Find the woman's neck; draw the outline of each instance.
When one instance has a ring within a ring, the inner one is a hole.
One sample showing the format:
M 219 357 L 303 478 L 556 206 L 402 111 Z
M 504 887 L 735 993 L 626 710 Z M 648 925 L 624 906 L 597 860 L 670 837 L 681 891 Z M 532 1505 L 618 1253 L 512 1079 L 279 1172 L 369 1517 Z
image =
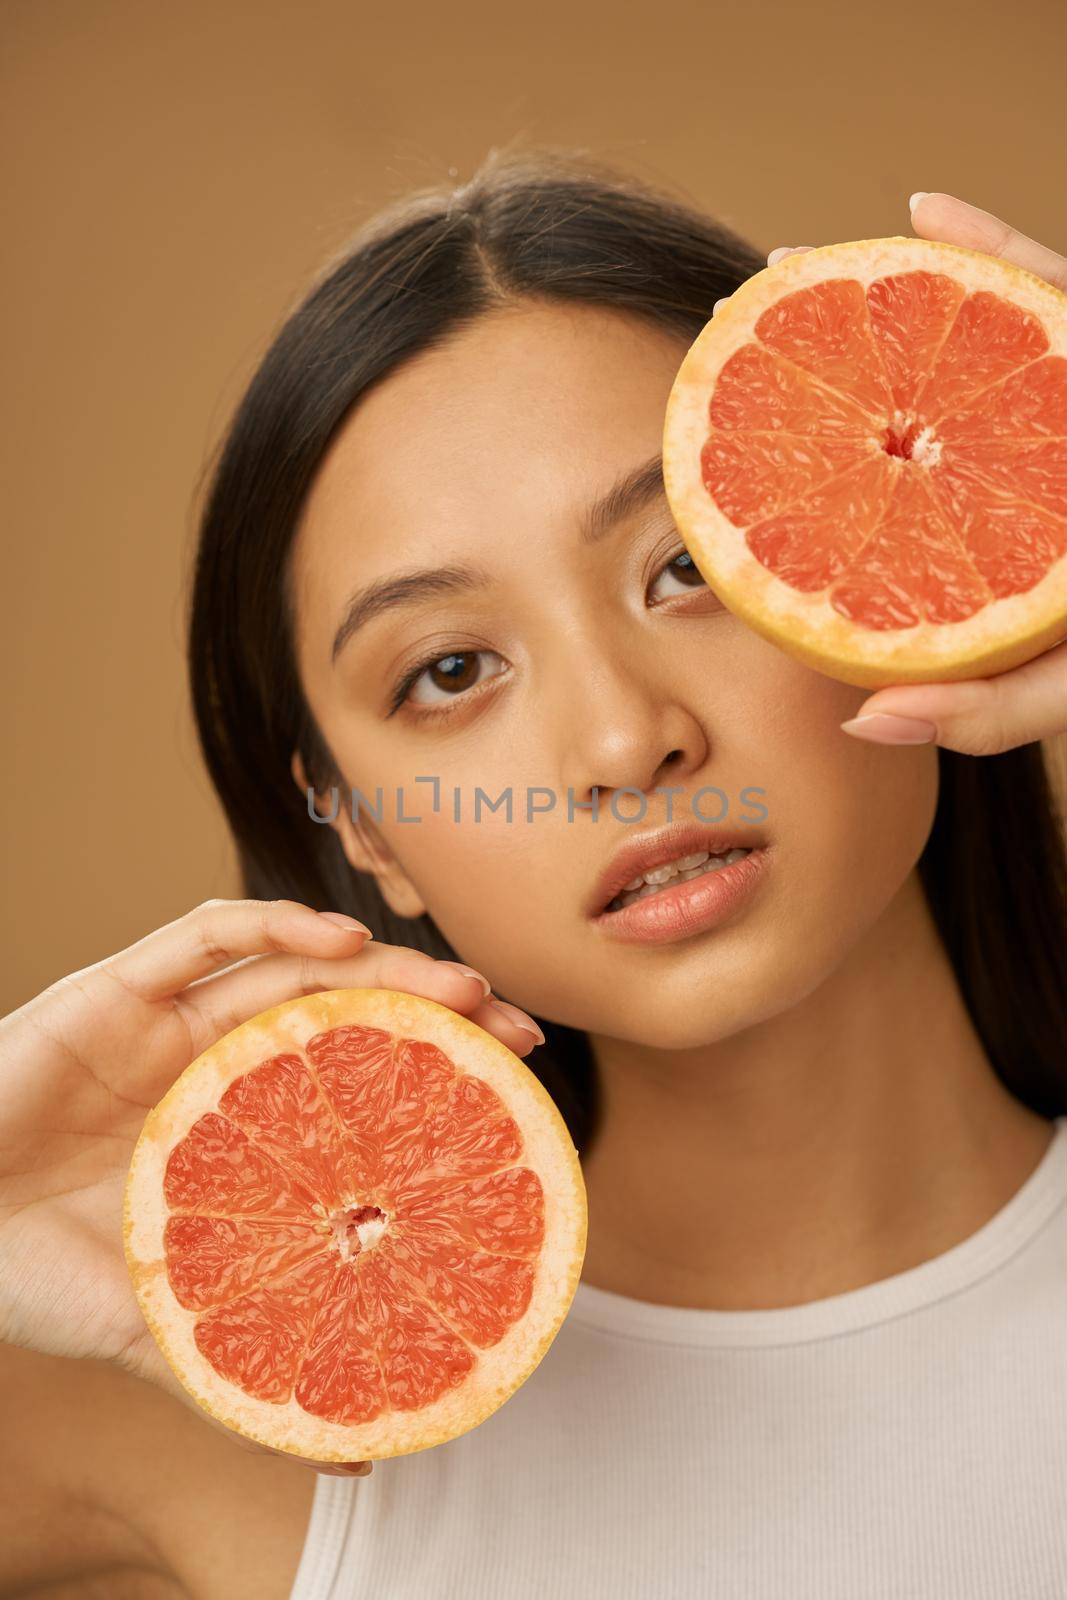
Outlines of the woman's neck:
M 591 1210 L 584 1280 L 594 1286 L 657 1303 L 721 1309 L 759 1309 L 807 1303 L 875 1282 L 939 1255 L 976 1231 L 1019 1189 L 1048 1147 L 1053 1125 L 1018 1102 L 996 1077 L 965 1007 L 914 872 L 887 912 L 832 977 L 795 1007 L 705 1048 L 663 1051 L 591 1035 L 604 1104 L 600 1131 L 583 1163 Z

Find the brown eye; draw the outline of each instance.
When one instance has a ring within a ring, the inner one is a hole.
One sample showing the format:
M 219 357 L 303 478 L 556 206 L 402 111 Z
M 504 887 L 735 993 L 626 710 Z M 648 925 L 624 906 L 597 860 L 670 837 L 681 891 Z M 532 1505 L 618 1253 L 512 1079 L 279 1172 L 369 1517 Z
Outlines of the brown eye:
M 667 576 L 675 580 L 683 590 L 692 589 L 705 586 L 705 582 L 688 551 L 682 551 L 663 568 L 657 577 L 656 582 Z
M 427 669 L 428 678 L 433 685 L 446 691 L 459 691 L 473 686 L 478 678 L 478 653 L 469 652 L 453 654 L 441 658 Z
M 411 673 L 399 689 L 396 705 L 405 699 L 414 706 L 439 706 L 457 698 L 464 692 L 494 673 L 483 670 L 484 658 L 502 660 L 495 652 L 472 650 L 446 654 L 425 662 Z

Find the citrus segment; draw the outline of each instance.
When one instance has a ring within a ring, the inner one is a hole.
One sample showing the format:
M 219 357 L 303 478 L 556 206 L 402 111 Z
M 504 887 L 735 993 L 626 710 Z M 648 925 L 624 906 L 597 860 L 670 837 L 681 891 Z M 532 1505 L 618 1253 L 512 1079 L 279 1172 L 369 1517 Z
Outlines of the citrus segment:
M 323 1241 L 310 1224 L 304 1221 L 285 1223 L 263 1218 L 173 1214 L 167 1219 L 164 1237 L 167 1277 L 180 1304 L 194 1310 L 202 1310 L 237 1296 L 256 1284 L 278 1277 L 307 1256 L 320 1253 Z
M 538 1252 L 544 1238 L 544 1207 L 540 1181 L 535 1173 L 525 1167 L 512 1167 L 505 1171 L 461 1183 L 447 1183 L 435 1180 L 413 1185 L 403 1193 L 404 1209 L 412 1225 L 431 1225 L 481 1248 L 520 1257 Z
M 395 1041 L 385 1030 L 356 1027 L 335 1029 L 308 1042 L 307 1053 L 324 1096 L 331 1105 L 341 1126 L 356 1139 L 371 1175 L 383 1174 L 395 1180 L 424 1163 L 425 1120 L 435 1102 L 447 1091 L 456 1076 L 454 1066 L 433 1046 L 417 1041 Z
M 1002 494 L 971 476 L 947 466 L 931 489 L 959 530 L 972 561 L 997 599 L 1030 590 L 1067 551 L 1067 518 L 1056 517 L 1037 506 Z
M 314 1198 L 311 1191 L 299 1184 L 262 1150 L 232 1120 L 212 1112 L 200 1117 L 188 1134 L 171 1152 L 164 1177 L 163 1194 L 170 1209 L 226 1215 L 268 1213 L 304 1218 Z
M 845 575 L 830 590 L 831 603 L 841 615 L 870 629 L 897 629 L 921 622 L 948 623 L 968 617 L 988 602 L 990 591 L 974 567 L 950 523 L 919 478 L 901 476 L 895 484 L 888 509 L 848 566 Z
M 499 1098 L 491 1088 L 476 1077 L 463 1076 L 451 1085 L 446 1096 L 432 1114 L 427 1131 L 427 1161 L 443 1174 L 483 1175 L 517 1160 L 522 1150 L 521 1136 L 515 1122 L 506 1112 Z M 536 1197 L 530 1193 L 530 1198 L 536 1206 Z
M 725 361 L 711 399 L 709 415 L 712 426 L 719 429 L 760 430 L 780 430 L 789 434 L 863 435 L 870 429 L 870 415 L 844 396 L 813 381 L 801 368 L 754 343 L 742 347 Z
M 477 1251 L 470 1252 L 461 1245 L 450 1245 L 427 1230 L 411 1230 L 397 1249 L 397 1259 L 414 1284 L 421 1285 L 431 1303 L 465 1339 L 476 1345 L 491 1345 L 501 1338 L 509 1325 L 526 1310 L 532 1288 L 533 1270 L 530 1261 Z
M 1067 358 L 1049 355 L 1023 367 L 973 397 L 970 402 L 941 416 L 937 423 L 937 435 L 943 442 L 961 446 L 968 442 L 980 446 L 995 438 L 1018 439 L 1057 436 L 1067 439 Z
M 266 1062 L 238 1078 L 220 1099 L 218 1109 L 252 1139 L 260 1151 L 271 1158 L 287 1175 L 324 1204 L 340 1204 L 341 1195 L 357 1183 L 368 1152 L 345 1133 L 319 1089 L 305 1061 L 291 1052 Z
M 886 374 L 894 408 L 906 413 L 915 406 L 919 391 L 933 369 L 965 295 L 964 286 L 943 274 L 917 270 L 886 275 L 870 284 L 866 296 L 872 336 Z
M 767 349 L 789 358 L 821 384 L 847 396 L 879 420 L 888 417 L 892 407 L 886 372 L 873 342 L 863 286 L 852 279 L 831 279 L 784 296 L 761 315 L 755 326 L 756 337 Z
M 356 1459 L 422 1448 L 476 1425 L 530 1374 L 562 1321 L 577 1282 L 585 1239 L 585 1202 L 577 1156 L 558 1112 L 534 1076 L 497 1040 L 442 1006 L 392 991 L 350 989 L 303 997 L 250 1020 L 196 1059 L 145 1122 L 126 1185 L 126 1249 L 135 1288 L 161 1350 L 191 1394 L 224 1422 L 278 1448 L 325 1459 Z
M 934 480 L 935 489 L 949 483 L 960 483 L 984 488 L 1005 497 L 1014 497 L 1037 506 L 1061 520 L 1067 518 L 1067 439 L 1027 440 L 990 439 L 978 450 L 965 445 L 946 446 L 943 455 L 943 467 Z
M 740 523 L 762 519 L 778 514 L 837 475 L 857 465 L 857 445 L 843 438 L 789 434 L 783 431 L 736 431 L 711 433 L 702 451 L 703 480 L 711 496 L 727 515 Z
M 303 1364 L 309 1331 L 323 1297 L 329 1295 L 334 1270 L 322 1252 L 275 1281 L 264 1283 L 210 1310 L 195 1320 L 194 1333 L 196 1347 L 214 1371 L 249 1397 L 278 1404 L 289 1399 Z
M 1018 665 L 1067 634 L 1067 297 L 1027 272 L 977 252 L 923 240 L 892 238 L 830 246 L 789 257 L 744 283 L 695 340 L 675 377 L 664 425 L 664 480 L 674 517 L 698 569 L 721 599 L 753 627 L 809 664 L 859 686 L 973 676 Z
M 394 1264 L 370 1259 L 358 1273 L 336 1269 L 332 1291 L 314 1321 L 295 1392 L 296 1401 L 308 1413 L 341 1425 L 370 1422 L 391 1410 L 410 1411 L 430 1403 L 466 1379 L 476 1363 L 468 1345 L 427 1302 L 418 1285 L 406 1281 Z
M 928 382 L 922 386 L 916 399 L 925 420 L 933 425 L 946 413 L 969 401 L 976 404 L 982 390 L 1048 351 L 1049 340 L 1040 320 L 997 294 L 981 290 L 964 297 Z
M 893 489 L 891 472 L 883 459 L 873 458 L 832 479 L 778 515 L 754 523 L 746 535 L 748 545 L 761 564 L 798 590 L 824 590 L 848 565 L 883 518 Z

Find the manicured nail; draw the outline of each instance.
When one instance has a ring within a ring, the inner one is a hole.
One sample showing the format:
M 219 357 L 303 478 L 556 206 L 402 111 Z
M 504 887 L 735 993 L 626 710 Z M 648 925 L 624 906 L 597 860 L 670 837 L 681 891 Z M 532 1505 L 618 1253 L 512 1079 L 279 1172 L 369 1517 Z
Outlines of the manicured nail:
M 929 192 L 923 191 L 918 191 L 911 195 L 909 199 L 909 208 L 912 213 L 923 198 L 926 198 Z
M 922 744 L 934 741 L 938 732 L 936 726 L 928 721 L 883 713 L 871 713 L 847 720 L 840 725 L 842 729 L 855 736 L 875 742 L 890 744 Z
M 483 996 L 489 996 L 491 989 L 491 985 L 484 975 L 469 967 L 458 962 L 444 961 L 443 964 L 451 966 L 464 975 L 477 979 L 483 987 Z
M 323 919 L 346 931 L 357 930 L 373 939 L 372 931 L 356 919 L 343 913 L 327 911 L 318 913 Z
M 787 254 L 792 247 L 777 247 L 770 252 L 767 257 L 767 265 L 775 265 L 783 256 Z
M 521 1009 L 509 1003 L 494 997 L 489 1003 L 502 1012 L 504 1016 L 522 1030 L 532 1035 L 538 1044 L 545 1044 L 545 1037 L 542 1031 L 533 1020 Z

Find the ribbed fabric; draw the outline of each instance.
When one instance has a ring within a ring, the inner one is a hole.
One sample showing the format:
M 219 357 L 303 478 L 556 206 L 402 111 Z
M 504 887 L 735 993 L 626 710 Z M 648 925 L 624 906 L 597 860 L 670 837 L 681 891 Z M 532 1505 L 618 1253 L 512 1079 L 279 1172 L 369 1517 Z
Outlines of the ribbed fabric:
M 1067 1598 L 1067 1117 L 1059 1117 L 1049 1149 L 1024 1184 L 984 1227 L 951 1250 L 894 1277 L 807 1305 L 760 1311 L 715 1311 L 655 1306 L 581 1284 L 564 1326 L 535 1373 L 494 1416 L 462 1438 L 415 1455 L 379 1462 L 368 1479 L 320 1477 L 292 1600 L 702 1600 L 1060 1600 Z

